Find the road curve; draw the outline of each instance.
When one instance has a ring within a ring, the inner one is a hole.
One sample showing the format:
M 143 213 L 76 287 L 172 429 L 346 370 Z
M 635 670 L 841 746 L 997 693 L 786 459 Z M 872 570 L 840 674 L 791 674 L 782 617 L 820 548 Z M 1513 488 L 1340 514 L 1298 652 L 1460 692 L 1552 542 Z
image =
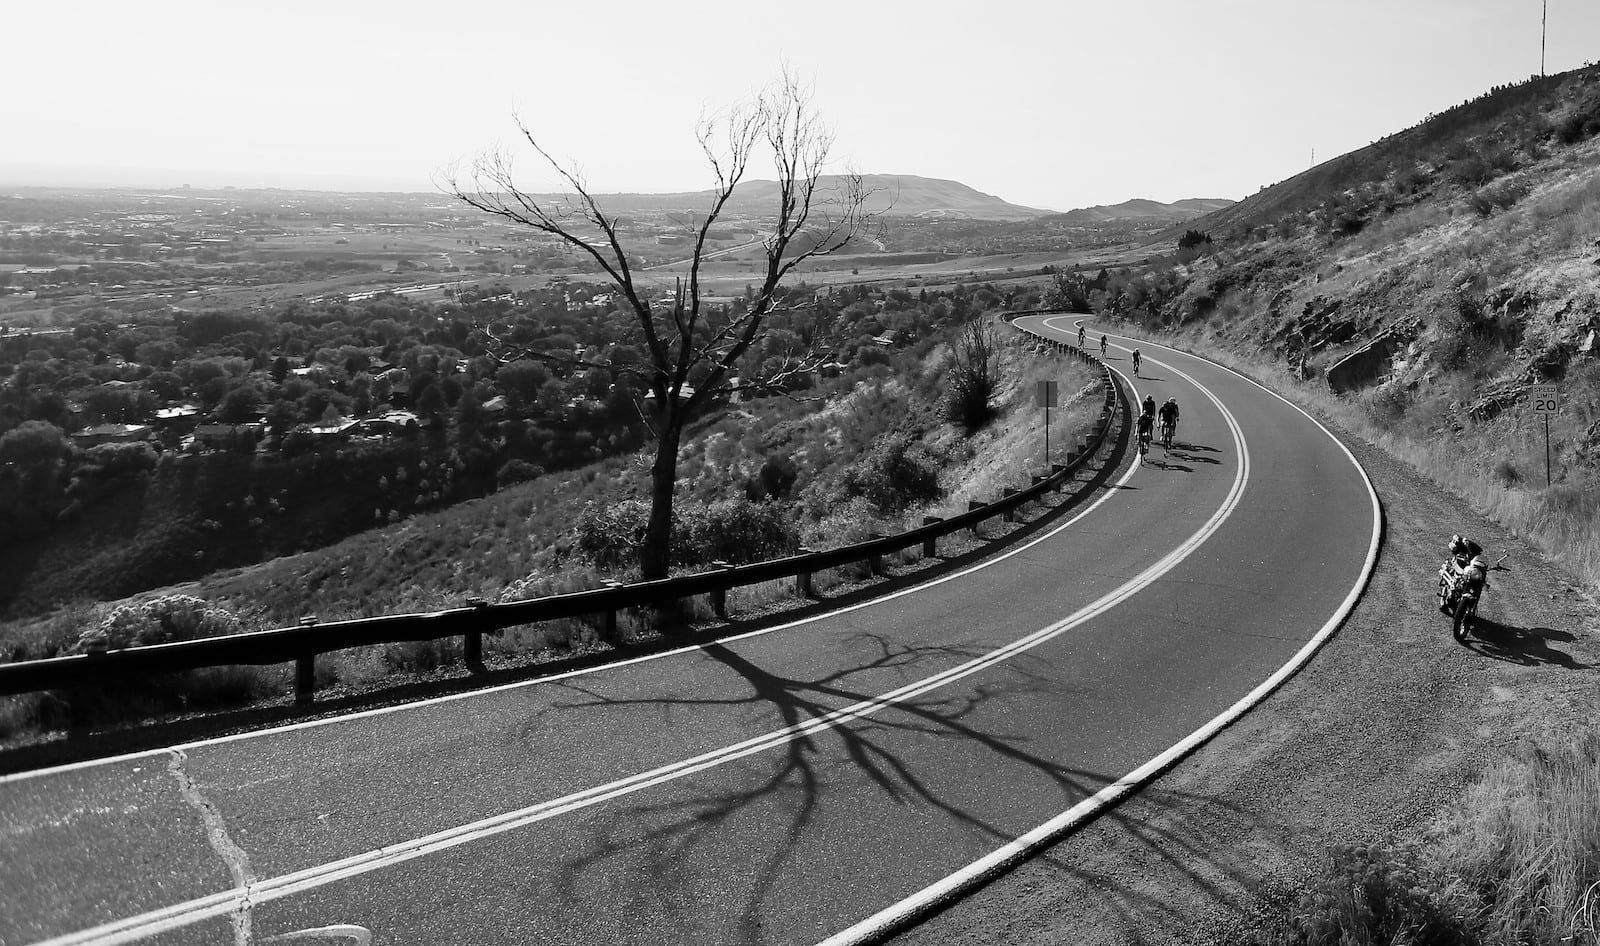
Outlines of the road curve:
M 1152 379 L 1133 383 L 1184 405 L 1177 448 L 1157 465 L 1126 469 L 1096 502 L 1031 540 L 961 574 L 829 615 L 625 664 L 377 712 L 0 779 L 0 943 L 266 942 L 284 938 L 383 942 L 809 943 L 871 931 L 904 904 L 1052 824 L 1185 743 L 1307 653 L 1364 581 L 1377 540 L 1375 497 L 1347 452 L 1304 414 L 1232 372 L 1143 342 Z M 1038 318 L 1025 327 L 1066 336 L 1066 323 Z

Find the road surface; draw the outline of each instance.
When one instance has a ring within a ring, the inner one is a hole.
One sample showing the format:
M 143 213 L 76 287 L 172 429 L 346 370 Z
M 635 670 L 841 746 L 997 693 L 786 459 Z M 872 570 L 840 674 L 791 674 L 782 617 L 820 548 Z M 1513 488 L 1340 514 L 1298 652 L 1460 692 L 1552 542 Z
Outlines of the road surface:
M 1175 395 L 1184 409 L 1174 450 L 1118 472 L 1094 503 L 974 568 L 849 610 L 619 665 L 330 720 L 0 779 L 0 943 L 193 943 L 299 941 L 397 943 L 807 943 L 852 941 L 902 917 L 909 902 L 1008 850 L 1186 740 L 1308 651 L 1362 584 L 1376 547 L 1376 500 L 1350 455 L 1304 414 L 1225 368 L 1141 343 L 1147 359 L 1137 394 Z M 1068 337 L 1068 321 L 1035 317 L 1023 326 Z M 1113 349 L 1112 367 L 1127 370 L 1126 349 Z

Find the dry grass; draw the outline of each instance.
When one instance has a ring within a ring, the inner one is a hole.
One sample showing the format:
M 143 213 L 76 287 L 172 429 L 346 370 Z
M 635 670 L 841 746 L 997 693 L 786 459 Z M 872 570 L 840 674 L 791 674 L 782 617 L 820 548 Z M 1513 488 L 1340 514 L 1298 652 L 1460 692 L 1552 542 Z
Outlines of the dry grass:
M 1555 748 L 1532 747 L 1523 757 L 1499 764 L 1471 789 L 1459 807 L 1442 818 L 1434 833 L 1433 857 L 1482 905 L 1481 921 L 1487 942 L 1554 944 L 1600 944 L 1600 780 L 1600 733 L 1594 733 Z

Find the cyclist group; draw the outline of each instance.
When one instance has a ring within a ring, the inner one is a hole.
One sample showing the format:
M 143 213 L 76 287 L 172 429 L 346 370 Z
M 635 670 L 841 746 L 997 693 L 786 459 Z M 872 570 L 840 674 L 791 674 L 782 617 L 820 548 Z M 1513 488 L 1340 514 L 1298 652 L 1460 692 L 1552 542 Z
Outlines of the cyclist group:
M 1137 423 L 1138 447 L 1141 461 L 1149 448 L 1154 431 L 1159 428 L 1161 443 L 1166 450 L 1171 449 L 1179 416 L 1179 409 L 1175 398 L 1171 397 L 1157 409 L 1153 395 L 1145 397 Z
M 1146 396 L 1142 404 L 1142 410 L 1137 422 L 1138 451 L 1142 461 L 1151 443 L 1153 435 L 1159 429 L 1160 441 L 1165 449 L 1170 451 L 1179 417 L 1179 410 L 1175 397 L 1170 397 L 1158 409 L 1153 396 Z M 1131 358 L 1134 374 L 1138 378 L 1142 362 L 1142 352 L 1136 348 L 1132 352 Z M 1086 343 L 1086 332 L 1081 323 L 1078 328 L 1078 344 L 1081 349 Z M 1108 348 L 1108 337 L 1102 333 L 1099 344 L 1102 356 L 1106 356 Z

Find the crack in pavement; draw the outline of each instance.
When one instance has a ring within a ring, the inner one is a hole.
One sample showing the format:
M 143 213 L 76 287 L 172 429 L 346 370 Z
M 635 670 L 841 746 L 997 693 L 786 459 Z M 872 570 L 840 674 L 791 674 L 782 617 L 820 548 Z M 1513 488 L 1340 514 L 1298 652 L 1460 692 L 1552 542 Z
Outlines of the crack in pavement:
M 247 853 L 231 839 L 221 812 L 206 797 L 192 777 L 185 770 L 187 755 L 182 749 L 169 749 L 172 758 L 167 769 L 177 782 L 182 796 L 187 803 L 198 812 L 205 826 L 209 843 L 227 865 L 236 887 L 242 891 L 238 904 L 230 916 L 236 946 L 249 946 L 252 942 L 252 926 L 250 888 L 256 881 Z

